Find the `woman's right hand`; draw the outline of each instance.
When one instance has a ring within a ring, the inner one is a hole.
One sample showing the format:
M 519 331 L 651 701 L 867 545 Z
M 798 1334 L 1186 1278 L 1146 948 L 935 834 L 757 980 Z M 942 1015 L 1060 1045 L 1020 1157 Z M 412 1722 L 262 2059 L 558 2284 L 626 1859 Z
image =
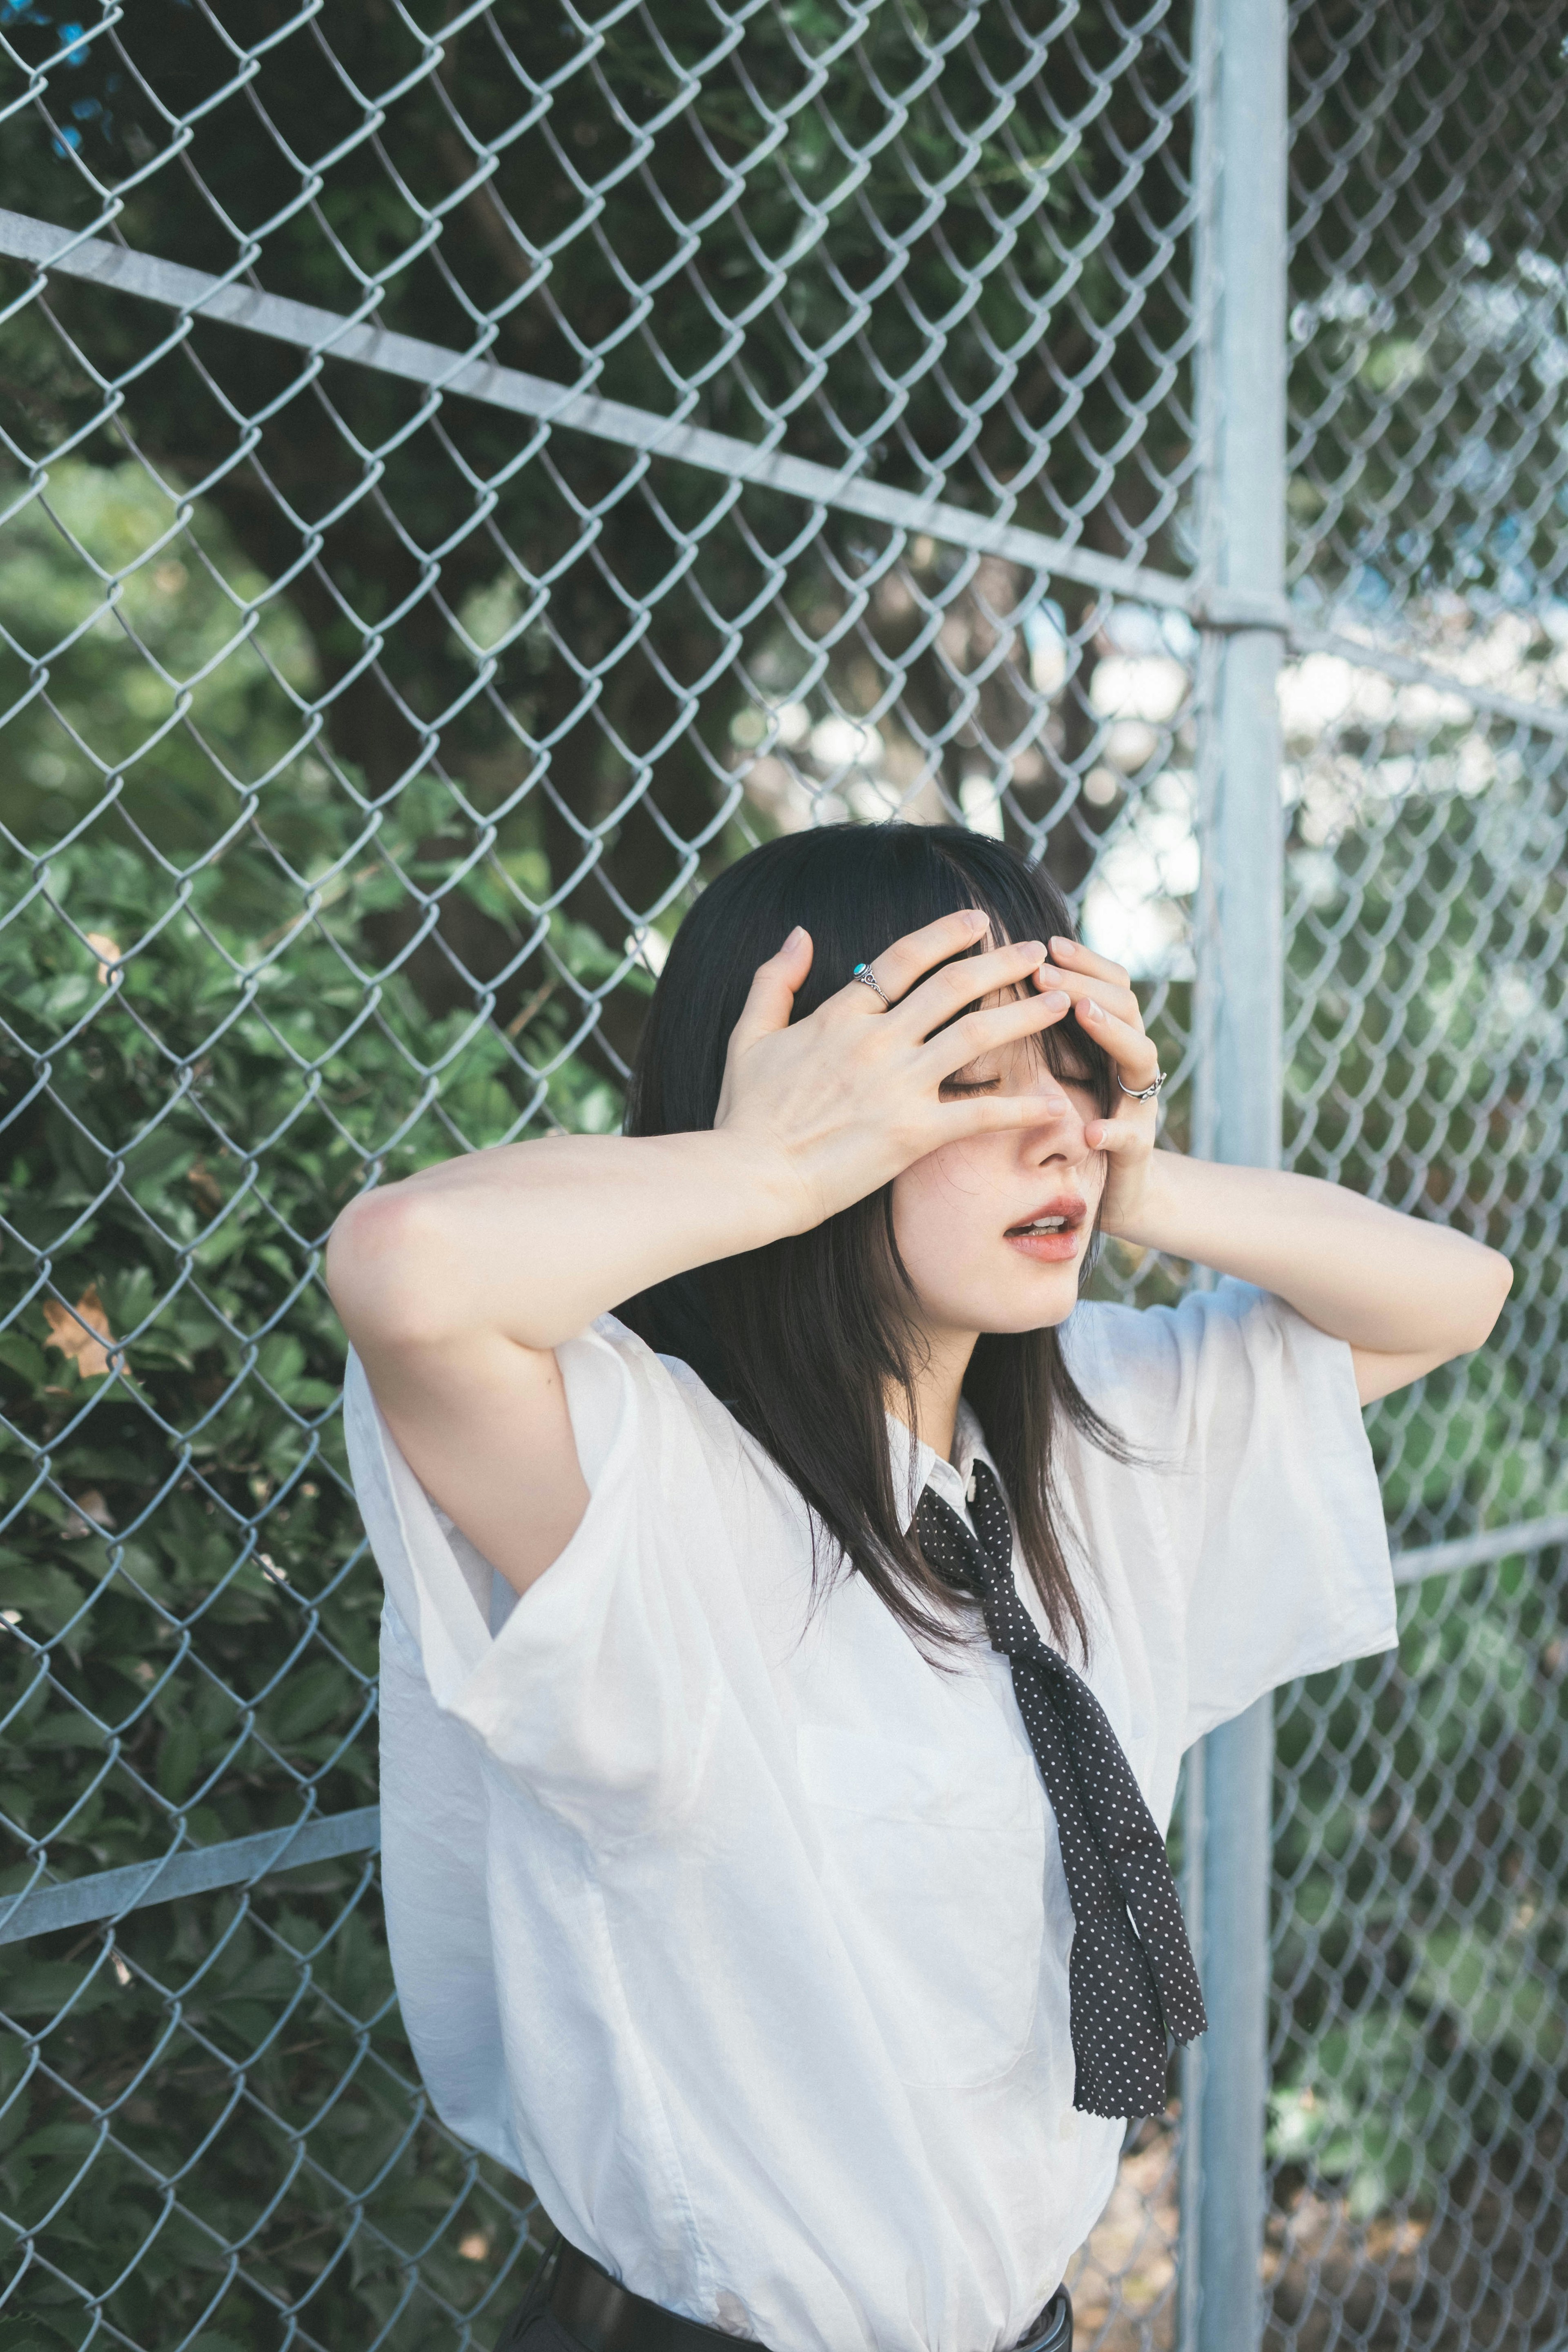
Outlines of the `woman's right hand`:
M 1043 941 L 1012 943 L 966 956 L 988 927 L 984 913 L 963 909 L 901 938 L 876 956 L 872 969 L 892 1009 L 867 984 L 852 981 L 799 1023 L 790 1024 L 794 1001 L 810 971 L 814 943 L 799 928 L 758 971 L 729 1045 L 715 1130 L 776 1154 L 799 1201 L 798 1230 L 805 1230 L 870 1193 L 939 1147 L 974 1134 L 1036 1123 L 1047 1102 L 1039 1093 L 942 1098 L 942 1083 L 975 1058 L 1059 1022 L 1070 1005 L 1066 992 L 1035 992 L 1031 978 L 1048 957 Z

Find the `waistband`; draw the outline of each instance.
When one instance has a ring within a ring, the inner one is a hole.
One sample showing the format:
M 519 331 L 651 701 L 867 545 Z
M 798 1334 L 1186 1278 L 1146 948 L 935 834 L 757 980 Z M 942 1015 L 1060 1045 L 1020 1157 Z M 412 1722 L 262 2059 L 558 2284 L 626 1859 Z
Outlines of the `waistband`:
M 582 2352 L 737 2352 L 739 2338 L 668 2310 L 627 2290 L 598 2263 L 561 2239 L 550 2253 L 522 2308 L 503 2338 L 498 2352 L 511 2352 L 528 2321 L 545 2309 Z M 1074 2315 L 1067 2289 L 1058 2288 L 1014 2352 L 1072 2352 Z

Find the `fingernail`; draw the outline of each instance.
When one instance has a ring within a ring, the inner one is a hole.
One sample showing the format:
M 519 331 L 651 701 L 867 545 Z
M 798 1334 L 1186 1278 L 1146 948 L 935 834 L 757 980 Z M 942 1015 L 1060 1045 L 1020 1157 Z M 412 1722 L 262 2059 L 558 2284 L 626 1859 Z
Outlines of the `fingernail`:
M 796 945 L 805 936 L 804 928 L 798 925 L 790 931 L 784 943 L 784 950 L 787 950 Z
M 1053 953 L 1060 952 L 1072 953 L 1076 944 L 1073 940 L 1064 936 L 1053 937 L 1050 943 Z
M 968 928 L 976 932 L 987 928 L 989 919 L 983 910 L 972 908 L 963 910 L 963 919 Z
M 1101 1009 L 1094 1000 L 1086 1000 L 1083 1008 L 1091 1017 L 1098 1019 L 1105 1017 Z
M 1071 1002 L 1067 991 L 1052 990 L 1042 993 L 1041 1001 L 1044 1004 L 1054 1007 L 1067 1007 Z

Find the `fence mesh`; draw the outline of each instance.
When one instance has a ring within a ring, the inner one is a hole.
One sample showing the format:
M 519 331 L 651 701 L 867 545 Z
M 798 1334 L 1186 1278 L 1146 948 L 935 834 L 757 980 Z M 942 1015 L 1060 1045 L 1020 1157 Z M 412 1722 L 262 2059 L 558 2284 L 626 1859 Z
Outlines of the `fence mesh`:
M 1289 806 L 1287 1145 L 1295 1165 L 1475 1233 L 1514 1258 L 1516 1286 L 1492 1345 L 1380 1405 L 1371 1420 L 1395 1544 L 1468 1546 L 1480 1559 L 1405 1593 L 1400 1653 L 1281 1694 L 1277 1776 L 1270 2340 L 1281 2346 L 1523 2347 L 1558 2340 L 1568 2308 L 1568 2150 L 1561 2128 L 1568 2000 L 1563 1392 L 1560 1257 L 1563 1211 L 1564 702 L 1565 192 L 1552 164 L 1568 105 L 1562 25 L 1523 6 L 1334 5 L 1297 9 L 1292 25 L 1290 451 L 1293 602 L 1310 627 L 1338 627 L 1386 659 L 1363 667 L 1316 650 L 1288 665 L 1282 688 Z M 1517 1528 L 1489 1559 L 1478 1533 Z M 1400 670 L 1401 656 L 1434 666 L 1426 681 Z
M 0 611 L 6 1175 L 2 1906 L 21 1893 L 368 1805 L 377 1580 L 349 1500 L 335 1412 L 340 1343 L 318 1276 L 331 1219 L 362 1185 L 512 1135 L 613 1128 L 651 975 L 701 880 L 755 839 L 833 817 L 962 818 L 1045 857 L 1100 947 L 1134 970 L 1168 1069 L 1167 1139 L 1190 1139 L 1192 904 L 1198 879 L 1197 386 L 1196 28 L 1185 5 L 100 5 L 3 0 L 0 200 L 11 215 L 167 265 L 150 293 L 5 258 Z M 1300 625 L 1358 641 L 1288 662 L 1289 1144 L 1297 1163 L 1483 1233 L 1521 1266 L 1500 1342 L 1378 1410 L 1373 1423 L 1396 1539 L 1418 1547 L 1563 1512 L 1554 1257 L 1559 1147 L 1560 625 L 1562 246 L 1550 165 L 1564 67 L 1538 10 L 1306 8 L 1294 26 L 1293 493 Z M 1510 2346 L 1542 2341 L 1568 2280 L 1562 2227 L 1563 1607 L 1558 1553 L 1514 1551 L 1409 1592 L 1402 1653 L 1281 1701 L 1269 2330 L 1279 2345 Z M 9 1944 L 0 2003 L 0 2210 L 13 2243 L 4 2305 L 46 2347 L 489 2346 L 532 2261 L 528 2190 L 452 2140 L 426 2109 L 395 2013 L 370 1854 L 356 1852 Z M 1109 2352 L 1175 2341 L 1178 2129 L 1144 2127 L 1075 2280 L 1081 2339 Z M 1187 1271 L 1111 1247 L 1102 1279 L 1134 1298 L 1171 1297 Z M 214 285 L 296 306 L 265 335 L 212 317 Z M 807 497 L 748 472 L 748 450 L 817 467 Z M 542 386 L 526 414 L 468 363 Z

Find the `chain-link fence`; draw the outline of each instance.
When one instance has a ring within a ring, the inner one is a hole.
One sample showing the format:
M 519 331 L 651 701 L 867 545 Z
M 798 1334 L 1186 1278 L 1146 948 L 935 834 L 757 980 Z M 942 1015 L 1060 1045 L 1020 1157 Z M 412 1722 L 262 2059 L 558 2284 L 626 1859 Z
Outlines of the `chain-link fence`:
M 1222 1150 L 1234 1132 L 1237 942 L 1279 868 L 1278 763 L 1266 716 L 1243 743 L 1245 664 L 1282 665 L 1284 913 L 1258 970 L 1287 1016 L 1280 1088 L 1261 1026 L 1249 1040 L 1293 1162 L 1486 1236 L 1520 1269 L 1494 1344 L 1372 1416 L 1406 1595 L 1402 1651 L 1279 1699 L 1265 2339 L 1278 2348 L 1543 2347 L 1567 2312 L 1567 1598 L 1557 1268 L 1568 609 L 1555 584 L 1568 475 L 1563 32 L 1539 6 L 1317 0 L 1290 25 L 1289 308 L 1248 294 L 1279 274 L 1286 134 L 1237 60 L 1285 56 L 1284 1 L 894 0 L 2 0 L 0 626 L 6 1197 L 0 2091 L 1 2341 L 198 2351 L 489 2345 L 533 2258 L 528 2189 L 453 2140 L 426 2111 L 396 2016 L 375 1891 L 372 1680 L 378 1591 L 346 1490 L 321 1243 L 361 1185 L 510 1135 L 612 1127 L 651 974 L 701 879 L 756 838 L 834 817 L 961 817 L 1046 857 L 1100 947 L 1131 966 L 1168 1067 L 1167 1139 Z M 1255 2343 L 1250 2312 L 1220 2307 L 1215 2215 L 1248 2209 L 1219 2092 L 1189 2072 L 1177 2120 L 1133 2135 L 1114 2203 L 1074 2273 L 1081 2341 L 1104 2349 Z M 1289 360 L 1290 572 L 1268 555 L 1268 436 Z M 1189 1871 L 1229 1837 L 1220 1754 L 1188 1783 Z M 1111 1247 L 1103 1279 L 1134 1299 L 1171 1297 L 1189 1271 Z M 1261 874 L 1236 852 L 1241 752 L 1268 787 Z
M 1381 1405 L 1373 1421 L 1391 1528 L 1407 1569 L 1436 1571 L 1405 1592 L 1400 1654 L 1281 1695 L 1276 1822 L 1272 2273 L 1279 2343 L 1531 2346 L 1568 2333 L 1568 2147 L 1561 2125 L 1568 2032 L 1568 1787 L 1563 1357 L 1560 1336 L 1563 1090 L 1564 535 L 1568 190 L 1553 163 L 1568 126 L 1564 26 L 1557 10 L 1408 6 L 1301 8 L 1293 30 L 1290 496 L 1294 608 L 1377 649 L 1366 667 L 1311 650 L 1288 667 L 1282 697 L 1290 813 L 1288 1138 L 1294 1162 L 1489 1238 L 1515 1260 L 1516 1287 L 1493 1346 Z

